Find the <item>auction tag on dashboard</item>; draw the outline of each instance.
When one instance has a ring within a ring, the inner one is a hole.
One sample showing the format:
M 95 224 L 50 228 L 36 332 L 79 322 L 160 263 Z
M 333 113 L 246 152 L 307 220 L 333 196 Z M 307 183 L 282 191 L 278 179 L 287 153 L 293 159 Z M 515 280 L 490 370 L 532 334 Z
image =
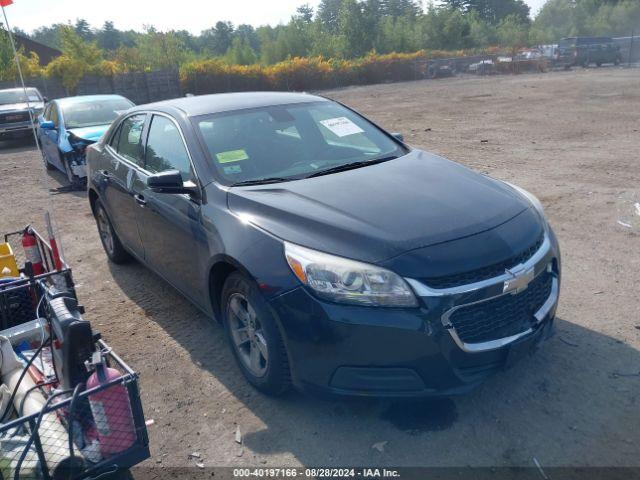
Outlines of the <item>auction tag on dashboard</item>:
M 235 162 L 245 160 L 249 158 L 249 157 L 244 149 L 239 149 L 237 150 L 222 152 L 216 154 L 217 159 L 220 164 Z
M 339 117 L 337 118 L 329 119 L 320 121 L 321 124 L 328 129 L 338 137 L 343 137 L 363 132 L 363 130 L 349 119 L 345 117 Z

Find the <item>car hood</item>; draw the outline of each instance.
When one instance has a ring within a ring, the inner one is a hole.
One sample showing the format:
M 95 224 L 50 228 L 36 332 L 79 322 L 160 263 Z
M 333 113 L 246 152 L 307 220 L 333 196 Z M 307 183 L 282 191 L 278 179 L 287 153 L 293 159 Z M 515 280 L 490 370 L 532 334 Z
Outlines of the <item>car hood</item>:
M 101 137 L 108 129 L 110 125 L 106 124 L 107 125 L 102 125 L 86 127 L 78 128 L 72 128 L 67 130 L 68 132 L 78 138 L 91 142 L 97 142 Z
M 474 172 L 458 164 L 419 150 L 414 150 L 403 157 L 379 164 L 318 177 L 271 185 L 230 188 L 228 192 L 228 207 L 243 219 L 287 241 L 330 253 L 363 261 L 377 263 L 408 251 L 469 236 L 492 229 L 512 219 L 529 208 L 529 203 L 508 186 L 503 183 Z
M 32 109 L 38 110 L 42 110 L 44 107 L 44 103 L 40 102 L 33 102 L 28 105 L 27 103 L 4 104 L 0 105 L 0 113 L 10 112 L 15 111 L 26 111 L 30 105 Z

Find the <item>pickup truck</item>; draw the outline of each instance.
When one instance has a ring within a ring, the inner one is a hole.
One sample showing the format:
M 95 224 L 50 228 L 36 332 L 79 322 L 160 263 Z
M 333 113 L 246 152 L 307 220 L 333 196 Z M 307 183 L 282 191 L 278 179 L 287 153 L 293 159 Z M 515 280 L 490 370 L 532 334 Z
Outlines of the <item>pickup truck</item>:
M 23 138 L 31 134 L 31 121 L 29 110 L 31 108 L 32 117 L 35 121 L 44 108 L 44 104 L 46 100 L 36 88 L 15 88 L 11 89 L 0 90 L 0 140 L 19 138 Z

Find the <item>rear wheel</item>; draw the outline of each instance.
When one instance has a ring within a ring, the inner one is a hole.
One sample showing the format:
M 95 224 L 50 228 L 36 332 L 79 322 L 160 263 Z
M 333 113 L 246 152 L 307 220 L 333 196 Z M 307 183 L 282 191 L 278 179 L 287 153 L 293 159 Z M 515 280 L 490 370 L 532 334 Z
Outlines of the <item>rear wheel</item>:
M 113 228 L 112 224 L 104 208 L 99 200 L 96 200 L 94 208 L 94 214 L 96 221 L 98 230 L 103 247 L 108 257 L 113 263 L 118 264 L 126 263 L 131 260 L 131 256 L 124 248 Z
M 232 350 L 240 368 L 248 382 L 261 392 L 273 395 L 281 394 L 289 390 L 291 383 L 288 359 L 283 340 L 275 320 L 254 283 L 244 275 L 235 271 L 226 280 L 223 288 L 221 301 L 223 321 Z

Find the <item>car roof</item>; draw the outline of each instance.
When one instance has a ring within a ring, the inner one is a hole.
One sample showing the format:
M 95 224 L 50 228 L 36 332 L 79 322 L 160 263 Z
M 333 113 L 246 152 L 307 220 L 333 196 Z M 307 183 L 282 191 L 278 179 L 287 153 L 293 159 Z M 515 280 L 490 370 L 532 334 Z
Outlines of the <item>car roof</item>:
M 82 103 L 94 101 L 98 101 L 114 99 L 127 99 L 120 95 L 109 94 L 107 95 L 87 95 L 70 97 L 60 98 L 54 101 L 63 107 L 72 105 L 78 103 Z
M 137 106 L 130 111 L 157 109 L 168 111 L 172 109 L 178 109 L 188 116 L 195 116 L 253 108 L 321 101 L 330 101 L 325 98 L 304 93 L 276 92 L 236 92 L 184 97 Z
M 14 92 L 12 91 L 18 92 L 22 92 L 24 88 L 20 87 L 15 87 L 17 88 L 1 89 L 0 88 L 0 92 Z M 39 90 L 35 87 L 26 86 L 26 89 L 29 90 L 33 89 L 34 90 Z

